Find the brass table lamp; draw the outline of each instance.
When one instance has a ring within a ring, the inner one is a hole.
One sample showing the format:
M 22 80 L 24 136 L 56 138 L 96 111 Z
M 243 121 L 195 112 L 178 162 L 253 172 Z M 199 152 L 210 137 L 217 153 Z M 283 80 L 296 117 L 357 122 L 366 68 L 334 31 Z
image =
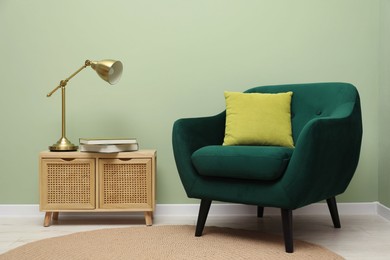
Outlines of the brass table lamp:
M 70 76 L 64 80 L 60 81 L 60 84 L 49 93 L 48 92 L 47 97 L 49 97 L 56 91 L 61 88 L 62 98 L 62 135 L 60 139 L 56 143 L 49 147 L 50 151 L 74 151 L 78 149 L 78 147 L 70 142 L 66 137 L 65 107 L 65 88 L 69 80 L 79 73 L 81 71 L 90 65 L 94 69 L 101 78 L 106 81 L 112 85 L 117 83 L 120 79 L 123 70 L 123 66 L 120 61 L 110 60 L 94 61 L 86 60 L 84 65 Z

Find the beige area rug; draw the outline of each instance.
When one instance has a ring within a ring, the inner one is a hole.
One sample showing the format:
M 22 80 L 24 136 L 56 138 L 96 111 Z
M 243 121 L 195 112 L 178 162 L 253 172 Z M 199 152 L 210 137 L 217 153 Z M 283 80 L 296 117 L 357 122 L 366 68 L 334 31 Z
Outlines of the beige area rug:
M 80 259 L 160 259 L 164 260 L 171 259 L 221 259 L 225 260 L 252 259 L 327 259 L 344 259 L 338 255 L 322 247 L 298 240 L 294 240 L 295 252 L 291 254 L 285 253 L 284 248 L 283 238 L 276 235 L 265 234 L 261 232 L 217 227 L 206 227 L 202 237 L 194 237 L 195 226 L 178 226 L 172 225 L 168 226 L 136 227 L 105 229 L 76 233 L 59 237 L 45 239 L 27 244 L 0 255 L 0 259 L 26 259 L 31 260 L 54 259 L 58 260 L 65 259 L 75 260 Z

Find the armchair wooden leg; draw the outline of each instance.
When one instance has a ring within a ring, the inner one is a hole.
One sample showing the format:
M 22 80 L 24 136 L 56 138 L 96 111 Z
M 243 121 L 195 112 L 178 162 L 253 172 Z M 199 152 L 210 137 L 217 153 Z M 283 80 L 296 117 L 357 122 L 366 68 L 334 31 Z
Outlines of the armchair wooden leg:
M 327 199 L 327 201 L 328 207 L 330 212 L 334 227 L 337 228 L 341 228 L 340 220 L 338 212 L 337 205 L 335 197 L 334 197 Z
M 199 237 L 200 236 L 202 235 L 203 231 L 206 221 L 209 211 L 212 202 L 213 201 L 209 200 L 202 199 L 200 205 L 200 206 L 197 223 L 195 234 L 195 236 Z
M 262 218 L 264 214 L 264 207 L 261 206 L 257 206 L 257 216 L 258 218 Z
M 294 249 L 293 242 L 293 237 L 292 210 L 288 209 L 281 209 L 282 221 L 284 238 L 285 246 L 285 251 L 288 253 L 293 253 Z

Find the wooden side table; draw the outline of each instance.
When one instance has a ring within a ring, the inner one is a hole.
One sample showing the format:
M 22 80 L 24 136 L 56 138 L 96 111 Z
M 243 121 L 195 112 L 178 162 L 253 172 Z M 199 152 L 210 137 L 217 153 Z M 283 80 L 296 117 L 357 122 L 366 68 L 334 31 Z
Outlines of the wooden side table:
M 47 151 L 39 153 L 40 195 L 40 211 L 45 211 L 44 227 L 50 226 L 52 219 L 58 219 L 59 212 L 144 212 L 146 225 L 152 225 L 153 214 L 155 207 L 155 200 L 156 150 L 142 150 L 133 152 L 109 153 L 65 152 L 51 152 Z

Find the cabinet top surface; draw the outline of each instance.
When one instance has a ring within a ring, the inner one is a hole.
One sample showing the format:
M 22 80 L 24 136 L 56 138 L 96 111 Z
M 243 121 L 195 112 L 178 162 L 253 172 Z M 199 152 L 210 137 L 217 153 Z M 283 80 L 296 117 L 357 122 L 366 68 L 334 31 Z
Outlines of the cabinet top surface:
M 59 158 L 57 157 L 66 158 L 100 158 L 119 158 L 130 157 L 134 158 L 141 157 L 151 157 L 156 156 L 157 151 L 155 150 L 140 150 L 131 152 L 107 153 L 98 153 L 82 152 L 78 151 L 64 152 L 59 152 L 43 151 L 39 154 L 41 158 L 46 157 L 44 158 L 54 157 Z

